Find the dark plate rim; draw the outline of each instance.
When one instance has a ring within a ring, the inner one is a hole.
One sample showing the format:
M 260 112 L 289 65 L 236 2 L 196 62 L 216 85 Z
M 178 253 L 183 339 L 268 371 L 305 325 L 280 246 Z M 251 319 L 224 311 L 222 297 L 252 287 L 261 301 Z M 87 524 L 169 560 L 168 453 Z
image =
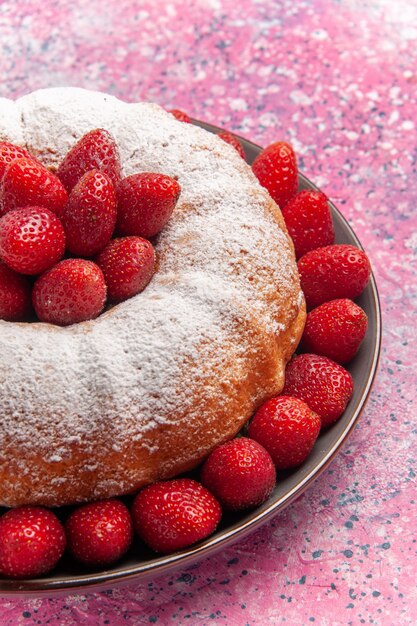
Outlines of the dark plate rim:
M 365 406 L 374 382 L 380 356 L 382 328 L 380 300 L 374 276 L 372 274 L 367 288 L 373 308 L 375 320 L 375 333 L 373 337 L 374 352 L 370 363 L 365 386 L 359 401 L 340 434 L 331 447 L 323 455 L 321 459 L 307 475 L 281 496 L 276 498 L 262 507 L 246 514 L 243 519 L 220 531 L 194 546 L 174 554 L 163 556 L 117 570 L 109 570 L 62 578 L 50 576 L 36 579 L 24 580 L 0 579 L 0 597 L 31 597 L 67 595 L 71 592 L 79 592 L 96 591 L 143 580 L 152 576 L 160 576 L 179 567 L 185 567 L 226 547 L 250 533 L 276 515 L 292 502 L 323 472 L 346 441 L 357 422 Z M 345 218 L 331 201 L 329 202 L 333 216 L 357 247 L 363 250 L 362 244 Z M 259 153 L 263 148 L 239 136 L 246 153 Z M 194 124 L 216 134 L 221 128 L 193 119 Z M 299 181 L 302 186 L 318 190 L 317 186 L 299 172 Z

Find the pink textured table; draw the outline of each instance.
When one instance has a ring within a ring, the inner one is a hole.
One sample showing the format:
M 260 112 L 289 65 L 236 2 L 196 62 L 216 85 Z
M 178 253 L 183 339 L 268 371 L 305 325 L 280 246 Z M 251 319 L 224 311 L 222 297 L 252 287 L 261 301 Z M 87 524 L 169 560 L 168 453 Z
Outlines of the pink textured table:
M 229 128 L 264 146 L 278 138 L 292 142 L 298 153 L 302 171 L 327 192 L 350 222 L 370 256 L 381 295 L 384 329 L 382 361 L 369 403 L 348 442 L 328 468 L 296 502 L 248 538 L 183 572 L 104 593 L 35 600 L 0 599 L 0 625 L 42 624 L 110 624 L 273 625 L 346 624 L 401 625 L 417 623 L 416 552 L 416 463 L 417 431 L 415 422 L 417 287 L 416 180 L 417 6 L 414 0 L 302 0 L 178 0 L 34 1 L 3 0 L 0 4 L 0 96 L 15 97 L 40 87 L 72 85 L 107 91 L 126 100 L 153 100 L 167 107 L 180 107 L 196 117 Z

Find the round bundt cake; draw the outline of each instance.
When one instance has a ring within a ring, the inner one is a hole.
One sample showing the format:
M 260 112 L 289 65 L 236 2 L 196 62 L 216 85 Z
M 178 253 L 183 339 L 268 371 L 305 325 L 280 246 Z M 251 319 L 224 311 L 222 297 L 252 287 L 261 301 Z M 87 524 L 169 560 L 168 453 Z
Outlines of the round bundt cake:
M 0 435 L 0 504 L 7 506 L 35 503 L 51 506 L 62 505 L 130 493 L 148 483 L 173 476 L 195 467 L 216 446 L 235 435 L 261 403 L 282 390 L 285 365 L 297 346 L 305 322 L 305 309 L 292 245 L 279 210 L 236 151 L 219 138 L 195 126 L 181 122 L 155 104 L 128 104 L 106 94 L 71 88 L 39 90 L 17 100 L 0 99 L 0 138 L 24 147 L 54 171 L 66 153 L 88 130 L 106 128 L 117 139 L 124 176 L 143 171 L 161 172 L 179 180 L 182 195 L 168 224 L 155 240 L 157 267 L 154 278 L 144 292 L 110 309 L 96 319 L 63 328 L 45 323 L 16 323 L 0 321 L 1 364 Z

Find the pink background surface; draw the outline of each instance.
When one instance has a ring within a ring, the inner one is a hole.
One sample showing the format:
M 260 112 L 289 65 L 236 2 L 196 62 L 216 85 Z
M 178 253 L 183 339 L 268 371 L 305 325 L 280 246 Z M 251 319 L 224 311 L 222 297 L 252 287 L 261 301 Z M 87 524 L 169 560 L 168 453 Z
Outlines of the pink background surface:
M 330 196 L 350 222 L 370 256 L 381 295 L 384 327 L 382 358 L 376 384 L 358 426 L 331 465 L 297 501 L 251 536 L 192 568 L 123 589 L 52 599 L 0 599 L 0 624 L 10 626 L 38 624 L 185 624 L 272 625 L 347 624 L 401 625 L 417 623 L 416 552 L 416 461 L 417 433 L 415 417 L 416 377 L 415 371 L 417 256 L 416 180 L 417 4 L 412 0 L 306 0 L 298 2 L 286 0 L 177 0 L 166 2 L 140 0 L 59 0 L 6 0 L 0 3 L 0 96 L 15 97 L 40 87 L 74 85 L 107 91 L 126 100 L 153 100 L 167 107 L 180 107 L 195 117 L 228 128 L 263 146 L 279 138 L 292 142 L 299 155 L 301 170 Z

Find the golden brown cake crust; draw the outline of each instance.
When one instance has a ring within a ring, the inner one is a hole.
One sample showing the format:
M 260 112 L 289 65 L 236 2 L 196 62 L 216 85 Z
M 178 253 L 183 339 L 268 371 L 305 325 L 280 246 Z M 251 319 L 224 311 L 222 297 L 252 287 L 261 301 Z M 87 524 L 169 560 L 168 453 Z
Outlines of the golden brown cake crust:
M 154 105 L 123 103 L 103 94 L 64 89 L 39 91 L 16 102 L 16 124 L 5 137 L 37 152 L 53 168 L 68 148 L 87 131 L 101 126 L 114 134 L 119 145 L 125 175 L 138 171 L 159 171 L 178 178 L 182 191 L 177 210 L 155 243 L 159 269 L 146 291 L 92 321 L 63 329 L 44 324 L 13 324 L 0 321 L 0 340 L 4 351 L 0 371 L 3 393 L 0 403 L 0 503 L 7 506 L 34 503 L 55 506 L 129 493 L 154 480 L 171 477 L 197 465 L 213 447 L 236 434 L 261 403 L 282 391 L 285 365 L 298 344 L 305 323 L 305 308 L 292 247 L 280 211 L 233 149 L 205 131 L 182 123 Z

